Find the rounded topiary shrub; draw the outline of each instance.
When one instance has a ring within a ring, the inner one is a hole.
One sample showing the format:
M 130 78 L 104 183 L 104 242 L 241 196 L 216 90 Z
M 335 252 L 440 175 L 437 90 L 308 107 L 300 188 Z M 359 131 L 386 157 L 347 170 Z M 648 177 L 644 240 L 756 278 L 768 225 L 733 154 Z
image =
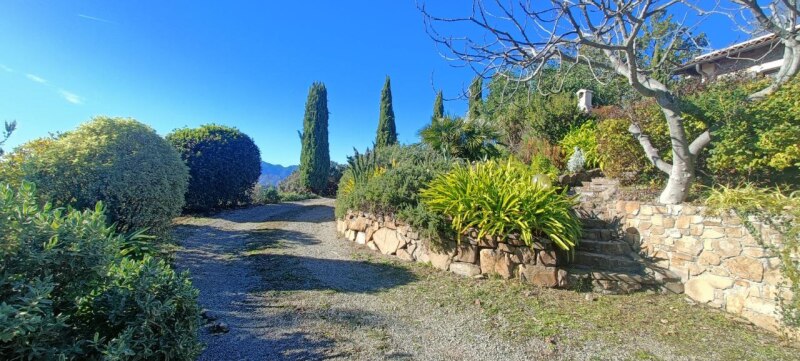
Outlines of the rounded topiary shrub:
M 250 137 L 235 128 L 211 124 L 192 129 L 186 128 L 173 131 L 166 138 L 178 151 L 189 167 L 191 176 L 189 187 L 186 197 L 186 209 L 192 211 L 203 211 L 232 206 L 248 202 L 249 192 L 254 186 L 260 174 L 260 153 L 258 148 Z
M 188 170 L 177 152 L 151 128 L 132 119 L 101 117 L 96 118 L 58 137 L 39 151 L 28 155 L 22 168 L 25 180 L 32 181 L 39 187 L 41 198 L 62 205 L 71 205 L 78 208 L 93 208 L 98 201 L 105 203 L 110 220 L 123 232 L 148 228 L 155 234 L 164 234 L 175 216 L 180 214 L 188 184 Z

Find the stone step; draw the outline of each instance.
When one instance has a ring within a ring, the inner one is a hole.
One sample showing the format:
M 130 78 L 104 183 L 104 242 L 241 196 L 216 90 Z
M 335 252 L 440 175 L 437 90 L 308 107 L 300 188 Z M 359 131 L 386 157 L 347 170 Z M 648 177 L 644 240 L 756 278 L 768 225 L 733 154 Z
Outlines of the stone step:
M 644 269 L 642 264 L 628 257 L 617 255 L 612 255 L 576 250 L 572 264 L 575 266 L 581 266 L 588 269 L 600 271 L 601 270 L 608 270 L 622 272 L 639 271 Z
M 618 237 L 615 237 L 615 231 L 611 229 L 605 228 L 583 228 L 582 233 L 584 238 L 589 240 L 608 241 L 614 240 Z
M 601 219 L 591 218 L 581 218 L 580 220 L 584 227 L 584 229 L 600 229 L 608 227 L 609 223 L 606 221 Z
M 659 277 L 655 277 L 651 270 L 645 270 L 648 272 L 628 272 L 606 271 L 591 270 L 581 266 L 574 266 L 567 269 L 569 282 L 578 282 L 578 285 L 591 285 L 592 291 L 609 294 L 621 294 L 628 293 L 640 290 L 644 288 L 651 289 L 657 289 L 664 293 L 683 293 L 683 285 L 678 277 L 677 280 L 669 278 Z
M 631 250 L 627 243 L 620 241 L 602 241 L 587 239 L 581 239 L 576 250 L 594 253 L 616 255 L 628 255 L 631 251 Z

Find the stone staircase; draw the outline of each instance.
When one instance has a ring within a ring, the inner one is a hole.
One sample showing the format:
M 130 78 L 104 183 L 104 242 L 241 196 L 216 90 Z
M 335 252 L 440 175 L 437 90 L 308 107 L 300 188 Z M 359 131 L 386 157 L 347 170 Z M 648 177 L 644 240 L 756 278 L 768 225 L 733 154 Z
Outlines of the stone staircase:
M 621 237 L 621 231 L 618 219 L 612 219 L 612 206 L 619 185 L 617 181 L 604 178 L 595 178 L 581 186 L 572 188 L 573 192 L 580 197 L 580 205 L 577 210 L 583 223 L 583 236 L 577 248 L 569 270 L 570 283 L 582 288 L 608 294 L 628 293 L 643 289 L 656 289 L 669 292 L 682 292 L 681 279 L 665 270 L 660 270 L 641 257 L 637 251 Z

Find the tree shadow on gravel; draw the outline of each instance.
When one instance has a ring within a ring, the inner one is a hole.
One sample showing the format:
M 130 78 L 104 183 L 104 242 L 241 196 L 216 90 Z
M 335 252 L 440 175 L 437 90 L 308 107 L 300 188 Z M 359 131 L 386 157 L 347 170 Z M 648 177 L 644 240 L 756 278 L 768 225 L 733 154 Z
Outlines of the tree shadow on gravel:
M 240 304 L 242 313 L 221 316 L 220 320 L 231 324 L 230 333 L 217 335 L 205 334 L 208 348 L 198 360 L 242 359 L 263 360 L 310 360 L 349 359 L 357 356 L 352 352 L 362 352 L 360 343 L 365 341 L 352 336 L 357 333 L 366 334 L 374 333 L 384 329 L 392 321 L 379 314 L 350 307 L 345 305 L 326 308 L 310 308 L 298 309 L 289 305 L 265 305 L 252 298 Z M 392 352 L 376 358 L 395 360 L 412 360 L 412 355 L 401 352 Z M 300 331 L 308 326 L 307 321 L 322 322 L 321 329 L 314 332 Z M 380 336 L 370 342 L 381 342 Z M 272 308 L 265 312 L 264 307 Z M 282 309 L 276 312 L 274 308 Z
M 329 290 L 337 292 L 370 293 L 380 292 L 410 283 L 418 279 L 415 275 L 405 268 L 386 263 L 373 263 L 365 261 L 357 261 L 316 258 L 282 254 L 256 254 L 250 256 L 264 281 L 259 289 L 265 291 L 288 291 Z
M 278 204 L 263 205 L 231 210 L 222 211 L 211 215 L 207 215 L 208 218 L 220 219 L 237 223 L 274 222 L 284 221 L 297 222 L 321 223 L 335 220 L 334 207 L 324 204 L 307 204 L 283 203 Z M 303 215 L 302 220 L 297 216 L 302 213 Z

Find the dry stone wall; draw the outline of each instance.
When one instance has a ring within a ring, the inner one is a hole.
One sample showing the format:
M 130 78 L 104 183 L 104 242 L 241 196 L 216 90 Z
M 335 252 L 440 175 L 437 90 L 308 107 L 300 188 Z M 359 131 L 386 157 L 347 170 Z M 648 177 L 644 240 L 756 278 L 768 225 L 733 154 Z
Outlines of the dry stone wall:
M 705 207 L 692 205 L 658 205 L 653 203 L 607 199 L 603 202 L 607 208 L 599 211 L 602 216 L 619 223 L 623 239 L 647 261 L 649 267 L 668 271 L 679 276 L 684 286 L 684 293 L 694 300 L 742 316 L 760 327 L 775 331 L 780 331 L 779 296 L 790 300 L 793 296 L 783 284 L 779 258 L 767 247 L 761 244 L 751 235 L 738 216 L 731 214 L 721 217 L 707 215 Z M 760 228 L 765 243 L 776 245 L 781 241 L 779 235 L 765 227 Z M 597 178 L 591 183 L 609 184 Z
M 346 239 L 387 255 L 392 255 L 406 261 L 427 262 L 436 268 L 468 277 L 483 277 L 494 274 L 507 279 L 518 278 L 524 282 L 545 287 L 565 287 L 567 283 L 567 272 L 559 267 L 563 263 L 560 255 L 549 241 L 536 241 L 529 247 L 515 235 L 509 235 L 500 239 L 496 237 L 484 237 L 478 240 L 476 231 L 464 236 L 460 244 L 453 243 L 438 247 L 433 246 L 430 241 L 424 239 L 408 225 L 391 216 L 349 211 L 344 218 L 337 220 L 337 232 Z

